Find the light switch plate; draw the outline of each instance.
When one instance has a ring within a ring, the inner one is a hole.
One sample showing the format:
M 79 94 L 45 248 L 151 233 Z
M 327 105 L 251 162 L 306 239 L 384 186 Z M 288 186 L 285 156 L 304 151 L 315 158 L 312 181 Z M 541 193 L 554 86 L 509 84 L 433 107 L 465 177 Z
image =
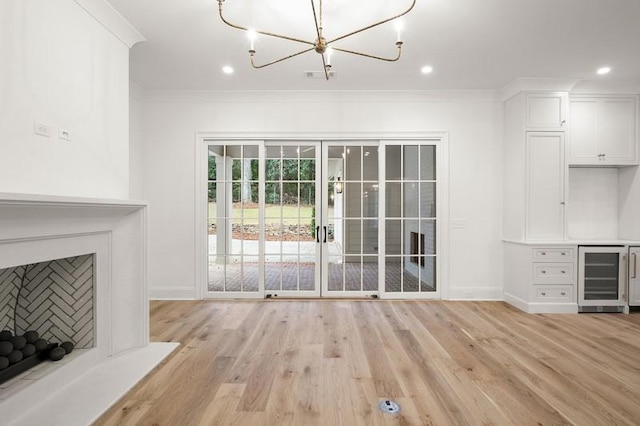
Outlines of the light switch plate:
M 35 124 L 34 122 L 34 134 L 46 137 L 51 137 L 51 127 L 45 124 L 36 122 Z

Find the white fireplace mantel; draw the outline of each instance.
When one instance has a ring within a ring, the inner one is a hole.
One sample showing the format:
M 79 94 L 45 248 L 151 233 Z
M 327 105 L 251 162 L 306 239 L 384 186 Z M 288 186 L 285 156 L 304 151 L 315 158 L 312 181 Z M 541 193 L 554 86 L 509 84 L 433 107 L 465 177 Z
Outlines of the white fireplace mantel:
M 43 401 L 54 398 L 51 385 L 56 382 L 54 389 L 61 389 L 60 383 L 71 384 L 116 358 L 133 355 L 136 360 L 148 359 L 152 365 L 142 366 L 142 376 L 175 347 L 172 343 L 160 351 L 164 356 L 141 357 L 134 352 L 149 349 L 149 315 L 146 276 L 146 202 L 0 193 L 0 269 L 73 256 L 94 253 L 95 347 L 74 361 L 24 388 L 8 399 L 0 402 L 0 416 L 4 421 L 20 423 L 34 407 L 33 401 Z M 133 384 L 140 378 L 127 377 Z M 86 389 L 81 397 L 88 398 Z M 113 402 L 121 395 L 114 395 Z

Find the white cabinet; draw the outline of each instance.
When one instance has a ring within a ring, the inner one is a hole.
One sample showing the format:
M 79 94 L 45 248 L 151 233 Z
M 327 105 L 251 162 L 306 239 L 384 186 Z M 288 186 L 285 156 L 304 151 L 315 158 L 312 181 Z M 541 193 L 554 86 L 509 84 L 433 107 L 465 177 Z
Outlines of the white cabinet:
M 528 93 L 526 96 L 526 125 L 527 129 L 536 130 L 562 130 L 566 122 L 566 113 L 567 95 L 564 93 Z
M 576 302 L 577 293 L 576 288 L 576 246 L 549 246 L 507 242 L 504 248 L 505 255 L 504 276 L 505 281 L 504 292 L 504 300 L 526 312 L 535 313 L 575 313 L 578 309 Z
M 525 237 L 527 241 L 544 240 L 562 240 L 564 236 L 564 192 L 565 174 L 564 151 L 564 133 L 558 132 L 527 132 L 526 141 L 526 230 Z
M 505 101 L 504 188 L 503 238 L 518 241 L 563 241 L 565 225 L 564 212 L 564 200 L 566 168 L 565 155 L 565 133 L 562 129 L 564 117 L 566 94 L 551 92 L 549 93 L 520 93 Z
M 593 97 L 573 96 L 570 101 L 568 164 L 573 165 L 620 166 L 637 164 L 637 132 L 636 127 L 637 115 L 636 108 L 637 100 L 635 96 L 621 96 Z

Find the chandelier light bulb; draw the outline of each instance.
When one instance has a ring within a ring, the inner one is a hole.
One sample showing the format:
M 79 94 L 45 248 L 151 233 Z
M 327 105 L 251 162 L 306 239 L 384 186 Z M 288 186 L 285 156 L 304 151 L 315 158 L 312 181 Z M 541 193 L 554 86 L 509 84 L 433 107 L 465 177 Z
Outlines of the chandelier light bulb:
M 599 75 L 603 75 L 608 74 L 611 70 L 611 68 L 606 66 L 604 67 L 602 67 L 597 70 L 597 74 Z
M 257 38 L 257 34 L 255 30 L 251 29 L 247 31 L 247 35 L 250 42 L 250 50 L 253 51 L 255 50 L 255 41 Z
M 326 58 L 326 64 L 327 66 L 331 66 L 331 60 L 333 53 L 333 49 L 329 47 L 328 49 L 327 47 L 326 53 L 327 57 Z
M 395 26 L 395 27 L 397 34 L 397 42 L 402 42 L 402 30 L 404 29 L 404 25 L 402 21 L 396 21 Z

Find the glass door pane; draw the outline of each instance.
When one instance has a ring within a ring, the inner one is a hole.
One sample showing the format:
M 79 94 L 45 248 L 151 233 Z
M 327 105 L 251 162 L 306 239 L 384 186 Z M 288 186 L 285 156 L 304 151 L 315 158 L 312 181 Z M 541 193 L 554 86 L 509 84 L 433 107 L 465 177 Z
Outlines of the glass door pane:
M 402 143 L 388 143 L 383 146 L 384 152 L 384 266 L 384 293 L 392 297 L 420 297 L 437 292 L 437 267 L 436 168 L 435 145 L 426 143 L 404 142 Z
M 316 188 L 320 173 L 319 160 L 319 144 L 312 142 L 302 143 L 268 143 L 266 147 L 266 155 L 264 176 L 265 190 L 265 291 L 268 296 L 320 296 L 320 288 L 317 284 L 319 275 L 319 245 L 316 230 L 316 218 L 319 193 Z
M 208 291 L 209 295 L 240 297 L 244 295 L 251 297 L 261 297 L 260 279 L 260 230 L 259 213 L 260 197 L 259 174 L 259 145 L 251 144 L 215 144 L 208 147 Z
M 585 252 L 584 273 L 584 300 L 617 300 L 619 297 L 618 291 L 619 287 L 619 253 L 605 253 Z
M 360 144 L 331 142 L 325 145 L 323 159 L 325 197 L 323 203 L 323 230 L 327 235 L 327 242 L 323 246 L 323 273 L 323 296 L 346 297 L 357 297 L 377 295 L 379 286 L 379 261 L 378 257 L 379 235 L 379 188 L 378 171 L 379 163 L 377 143 L 364 143 Z

